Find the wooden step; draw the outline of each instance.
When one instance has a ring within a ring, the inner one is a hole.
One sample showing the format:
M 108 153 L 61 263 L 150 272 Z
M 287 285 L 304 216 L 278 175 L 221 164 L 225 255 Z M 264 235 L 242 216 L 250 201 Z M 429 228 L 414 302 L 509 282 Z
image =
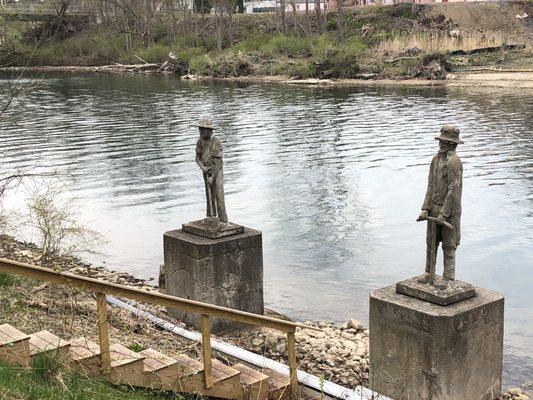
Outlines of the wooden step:
M 145 357 L 143 361 L 144 369 L 144 386 L 155 388 L 162 388 L 165 386 L 172 386 L 177 381 L 180 376 L 181 371 L 178 361 L 161 353 L 149 348 L 140 352 L 139 354 Z
M 208 389 L 205 387 L 204 374 L 204 368 L 202 363 L 187 356 L 182 354 L 173 358 L 178 362 L 179 378 L 173 382 L 167 381 L 162 387 L 165 389 L 183 393 L 194 393 L 206 396 L 239 400 L 243 398 L 243 389 L 240 380 L 240 371 L 232 368 L 215 359 L 212 360 L 212 364 L 213 386 Z
M 283 399 L 287 399 L 291 397 L 290 388 L 290 380 L 289 376 L 280 373 L 274 370 L 266 369 L 261 372 L 269 376 L 270 399 L 275 400 Z
M 240 372 L 241 372 L 240 379 L 242 385 L 244 389 L 243 396 L 243 400 L 264 400 L 268 399 L 270 394 L 269 381 L 269 376 L 268 376 L 241 363 L 232 366 L 232 368 Z
M 48 331 L 44 330 L 30 335 L 29 345 L 31 358 L 33 358 L 41 354 L 52 354 L 65 362 L 68 359 L 70 343 L 64 340 Z
M 145 357 L 140 354 L 135 352 L 120 344 L 114 344 L 110 346 L 111 372 L 104 378 L 114 384 L 124 384 L 134 386 L 144 386 L 144 363 L 143 361 Z
M 70 352 L 71 362 L 76 369 L 88 377 L 94 377 L 99 375 L 101 370 L 100 351 L 99 345 L 85 338 L 79 338 L 71 341 Z
M 0 327 L 0 357 L 10 363 L 16 364 L 25 367 L 29 367 L 31 360 L 29 344 L 30 336 L 25 334 L 8 324 L 2 324 Z

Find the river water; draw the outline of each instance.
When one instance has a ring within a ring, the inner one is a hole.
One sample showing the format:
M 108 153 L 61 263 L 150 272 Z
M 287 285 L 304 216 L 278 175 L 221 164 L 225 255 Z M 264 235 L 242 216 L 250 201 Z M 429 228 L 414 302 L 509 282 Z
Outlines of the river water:
M 425 224 L 415 222 L 424 196 L 429 163 L 438 146 L 433 138 L 444 122 L 459 126 L 465 143 L 458 150 L 464 164 L 462 243 L 458 250 L 457 278 L 504 293 L 506 300 L 505 384 L 511 385 L 533 380 L 533 102 L 531 91 L 484 89 L 408 88 L 327 88 L 294 86 L 184 82 L 165 76 L 48 75 L 33 78 L 41 86 L 14 106 L 3 119 L 0 137 L 2 171 L 23 168 L 36 171 L 69 171 L 76 178 L 70 189 L 81 201 L 81 219 L 106 236 L 105 256 L 93 257 L 93 262 L 147 278 L 156 278 L 162 259 L 162 236 L 165 231 L 181 227 L 181 223 L 203 217 L 204 206 L 202 177 L 193 159 L 197 131 L 190 126 L 201 116 L 212 116 L 225 146 L 225 175 L 229 220 L 263 231 L 266 306 L 300 320 L 332 319 L 338 321 L 354 318 L 367 322 L 369 291 L 423 272 L 425 260 Z M 10 80 L 1 79 L 0 88 L 4 89 Z

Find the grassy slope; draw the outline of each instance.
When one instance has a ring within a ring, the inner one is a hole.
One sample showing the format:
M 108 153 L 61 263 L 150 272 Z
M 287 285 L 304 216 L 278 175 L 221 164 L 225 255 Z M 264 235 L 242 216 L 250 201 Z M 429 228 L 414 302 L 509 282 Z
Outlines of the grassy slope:
M 56 368 L 54 361 L 40 358 L 30 370 L 10 365 L 0 360 L 0 399 L 15 399 L 56 400 L 60 399 L 71 400 L 99 399 L 130 400 L 152 400 L 175 399 L 182 398 L 162 393 L 132 389 L 124 386 L 118 387 L 112 386 L 101 380 L 88 378 L 67 369 Z
M 78 400 L 93 399 L 140 400 L 187 399 L 177 394 L 137 389 L 124 386 L 112 386 L 101 380 L 86 377 L 70 369 L 63 360 L 56 359 L 53 355 L 44 355 L 33 360 L 32 369 L 25 369 L 10 365 L 0 359 L 0 400 L 17 399 L 54 400 L 59 399 Z M 8 322 L 22 328 L 16 324 L 14 320 L 20 320 L 23 326 L 27 323 L 26 318 L 21 317 L 26 313 L 34 313 L 34 309 L 20 303 L 22 290 L 21 285 L 27 290 L 38 287 L 39 282 L 24 279 L 0 272 L 0 323 Z M 56 331 L 51 325 L 48 329 Z M 146 347 L 135 344 L 141 348 Z M 88 316 L 82 316 L 85 320 Z M 51 317 L 56 320 L 59 318 Z

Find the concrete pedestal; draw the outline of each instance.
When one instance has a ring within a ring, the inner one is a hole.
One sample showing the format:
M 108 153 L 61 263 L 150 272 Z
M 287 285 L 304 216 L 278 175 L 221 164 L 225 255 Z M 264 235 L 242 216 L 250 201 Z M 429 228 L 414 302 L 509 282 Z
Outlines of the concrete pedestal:
M 373 390 L 397 400 L 491 400 L 497 397 L 501 390 L 503 346 L 504 298 L 501 294 L 476 287 L 476 296 L 447 306 L 442 306 L 397 293 L 395 285 L 372 291 L 370 298 L 370 385 Z
M 164 264 L 163 268 L 164 282 L 163 288 L 167 294 L 258 314 L 264 314 L 263 291 L 263 269 L 262 236 L 260 231 L 244 228 L 244 233 L 215 239 L 211 239 L 179 230 L 169 231 L 164 234 Z M 241 327 L 243 325 L 226 320 L 212 318 L 212 332 L 216 334 Z M 200 328 L 200 316 L 169 309 L 170 313 L 184 322 L 197 328 Z

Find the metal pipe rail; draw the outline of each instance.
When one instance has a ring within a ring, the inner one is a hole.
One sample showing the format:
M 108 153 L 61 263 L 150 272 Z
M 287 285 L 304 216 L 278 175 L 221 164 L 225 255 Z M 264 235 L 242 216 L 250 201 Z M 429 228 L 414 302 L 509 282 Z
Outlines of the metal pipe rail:
M 60 272 L 50 269 L 0 258 L 0 272 L 16 275 L 56 284 L 64 285 L 96 293 L 98 316 L 98 323 L 102 368 L 104 373 L 108 373 L 111 368 L 109 345 L 109 333 L 105 295 L 110 295 L 172 308 L 201 315 L 202 319 L 201 325 L 204 372 L 204 383 L 207 389 L 213 386 L 211 359 L 211 317 L 217 317 L 247 324 L 275 329 L 287 333 L 291 394 L 295 399 L 299 393 L 298 385 L 295 334 L 296 328 L 302 328 L 316 330 L 320 329 L 297 323 L 232 309 L 168 295 L 111 283 L 87 277 L 66 272 Z

